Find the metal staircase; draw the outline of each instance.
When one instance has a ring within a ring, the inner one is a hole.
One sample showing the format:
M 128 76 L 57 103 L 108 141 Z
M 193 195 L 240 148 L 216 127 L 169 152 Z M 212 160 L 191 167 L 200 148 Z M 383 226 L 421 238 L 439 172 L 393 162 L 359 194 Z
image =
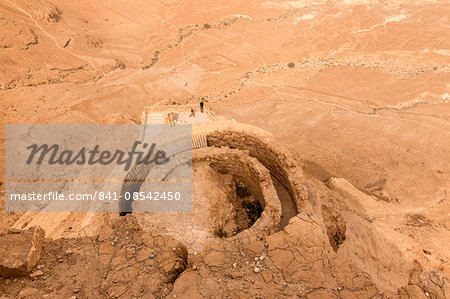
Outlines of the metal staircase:
M 160 148 L 166 153 L 166 155 L 170 157 L 183 152 L 198 148 L 207 147 L 207 140 L 206 135 L 196 135 L 192 136 L 187 136 L 179 138 L 169 142 Z

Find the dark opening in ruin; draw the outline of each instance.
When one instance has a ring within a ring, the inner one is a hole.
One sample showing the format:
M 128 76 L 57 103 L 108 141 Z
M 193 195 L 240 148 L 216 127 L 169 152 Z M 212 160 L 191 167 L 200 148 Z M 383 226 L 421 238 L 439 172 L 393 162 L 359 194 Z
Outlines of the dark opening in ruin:
M 257 196 L 247 187 L 243 181 L 236 177 L 233 177 L 232 183 L 232 187 L 227 197 L 229 202 L 231 204 L 234 211 L 231 219 L 223 219 L 217 223 L 212 232 L 216 237 L 223 238 L 231 237 L 249 228 L 260 218 L 263 211 L 263 207 L 260 202 Z M 218 172 L 226 176 L 228 174 L 222 170 Z
M 235 197 L 230 196 L 232 203 L 236 210 L 235 223 L 236 221 L 236 230 L 235 234 L 240 232 L 251 227 L 261 216 L 263 209 L 260 202 L 250 189 L 246 187 L 244 183 L 239 180 L 240 179 L 234 178 L 235 188 Z

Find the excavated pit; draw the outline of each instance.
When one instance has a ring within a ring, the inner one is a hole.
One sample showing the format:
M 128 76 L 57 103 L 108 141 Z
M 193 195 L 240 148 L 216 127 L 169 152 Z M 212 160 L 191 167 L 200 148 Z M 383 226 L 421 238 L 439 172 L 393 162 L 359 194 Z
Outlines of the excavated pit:
M 175 154 L 164 168 L 147 169 L 143 166 L 135 166 L 126 177 L 121 192 L 135 192 L 140 190 L 142 183 L 138 179 L 145 179 L 150 171 L 161 179 L 170 180 L 179 167 L 193 166 L 193 206 L 192 213 L 157 213 L 135 214 L 145 229 L 160 229 L 173 235 L 185 243 L 191 252 L 200 251 L 209 239 L 216 238 L 239 238 L 242 233 L 260 236 L 268 235 L 284 228 L 292 217 L 300 211 L 308 198 L 302 175 L 290 154 L 272 139 L 267 138 L 267 132 L 255 130 L 256 128 L 234 122 L 227 122 L 227 128 L 220 128 L 221 122 L 213 122 L 209 126 L 199 125 L 193 129 L 193 141 L 196 133 L 205 136 L 208 145 L 192 150 L 192 160 L 187 152 Z M 125 209 L 132 210 L 130 205 Z M 185 138 L 178 136 L 179 140 Z M 172 142 L 178 142 L 175 138 Z
M 235 230 L 231 231 L 231 235 L 237 235 L 241 232 L 246 229 L 253 233 L 265 235 L 275 231 L 278 227 L 281 220 L 281 204 L 279 200 L 269 172 L 260 162 L 243 151 L 227 148 L 216 148 L 213 147 L 196 150 L 193 155 L 193 162 L 207 162 L 214 170 L 225 175 L 231 175 L 233 179 L 233 184 L 232 188 L 235 194 L 230 194 L 231 202 L 235 210 L 235 217 L 236 221 L 239 225 Z M 228 231 L 225 231 L 226 235 L 230 235 Z
M 186 244 L 190 252 L 196 252 L 202 250 L 207 241 L 216 238 L 230 238 L 237 237 L 244 232 L 259 235 L 267 235 L 279 229 L 281 220 L 281 205 L 269 171 L 257 160 L 249 156 L 247 152 L 234 149 L 209 147 L 197 149 L 192 152 L 192 160 L 189 159 L 189 155 L 179 156 L 171 161 L 172 165 L 161 168 L 167 171 L 159 173 L 160 177 L 165 180 L 169 180 L 178 169 L 192 162 L 193 170 L 193 200 L 191 213 L 160 212 L 156 213 L 134 213 L 144 229 L 157 229 L 167 232 Z M 139 190 L 145 182 L 124 182 L 122 192 L 134 192 Z M 137 202 L 132 205 L 140 204 Z

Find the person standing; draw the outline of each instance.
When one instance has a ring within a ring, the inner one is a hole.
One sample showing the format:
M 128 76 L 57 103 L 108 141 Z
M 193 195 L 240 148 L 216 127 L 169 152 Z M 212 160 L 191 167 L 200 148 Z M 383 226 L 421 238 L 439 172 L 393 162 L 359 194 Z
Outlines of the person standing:
M 202 114 L 204 109 L 204 104 L 203 99 L 200 103 L 200 110 Z
M 174 120 L 174 116 L 173 112 L 169 112 L 168 115 L 168 119 L 170 126 L 170 127 L 175 126 Z

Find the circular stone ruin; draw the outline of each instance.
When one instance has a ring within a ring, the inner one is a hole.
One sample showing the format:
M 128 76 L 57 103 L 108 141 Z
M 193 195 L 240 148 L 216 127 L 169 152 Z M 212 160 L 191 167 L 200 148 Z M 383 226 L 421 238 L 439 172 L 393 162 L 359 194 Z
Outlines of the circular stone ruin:
M 307 193 L 304 186 L 302 173 L 289 153 L 275 141 L 270 133 L 252 126 L 238 123 L 234 121 L 218 121 L 214 122 L 195 124 L 192 129 L 192 136 L 176 136 L 171 140 L 169 136 L 164 137 L 168 145 L 184 138 L 196 138 L 200 136 L 207 141 L 202 144 L 192 141 L 192 160 L 190 154 L 190 149 L 182 149 L 171 157 L 169 164 L 160 169 L 146 169 L 142 166 L 133 168 L 126 177 L 121 189 L 122 194 L 126 192 L 138 192 L 143 182 L 126 182 L 133 177 L 145 178 L 151 171 L 158 174 L 160 179 L 170 179 L 176 169 L 192 163 L 193 173 L 193 200 L 191 213 L 159 212 L 134 214 L 144 229 L 157 229 L 168 233 L 187 245 L 189 252 L 201 251 L 208 240 L 219 238 L 238 238 L 243 234 L 250 234 L 258 236 L 268 235 L 284 227 L 292 216 L 296 215 L 306 203 Z

